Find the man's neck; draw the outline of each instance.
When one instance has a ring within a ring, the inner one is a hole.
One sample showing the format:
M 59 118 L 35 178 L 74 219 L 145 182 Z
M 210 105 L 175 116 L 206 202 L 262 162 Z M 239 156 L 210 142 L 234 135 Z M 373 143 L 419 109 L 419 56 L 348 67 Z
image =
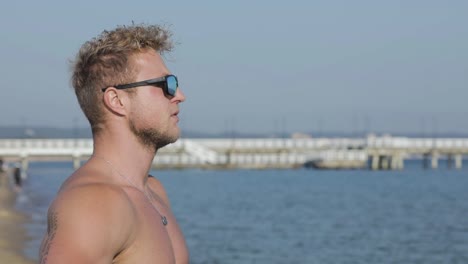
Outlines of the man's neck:
M 108 133 L 104 132 L 94 136 L 94 148 L 93 155 L 104 159 L 113 164 L 113 169 L 124 175 L 133 182 L 134 185 L 139 188 L 144 188 L 146 184 L 148 174 L 152 164 L 156 151 L 144 146 L 131 132 L 127 131 L 125 132 L 120 132 Z

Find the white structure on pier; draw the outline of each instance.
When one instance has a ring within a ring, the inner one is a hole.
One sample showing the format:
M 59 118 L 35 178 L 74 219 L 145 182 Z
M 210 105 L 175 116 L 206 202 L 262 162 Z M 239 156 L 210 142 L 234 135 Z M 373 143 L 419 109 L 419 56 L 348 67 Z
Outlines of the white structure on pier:
M 359 168 L 366 167 L 369 160 L 371 169 L 402 169 L 404 159 L 417 155 L 425 159 L 425 163 L 433 168 L 437 167 L 439 158 L 444 155 L 457 168 L 461 168 L 463 155 L 468 155 L 468 139 L 460 138 L 413 138 L 384 136 L 380 137 L 369 136 L 365 138 L 311 138 L 289 139 L 274 138 L 254 139 L 182 139 L 159 150 L 154 161 L 155 167 L 201 167 L 266 168 L 297 167 L 311 163 L 315 166 L 325 168 Z M 8 161 L 18 161 L 22 162 L 23 169 L 27 169 L 29 161 L 40 160 L 73 160 L 76 168 L 92 154 L 93 146 L 92 139 L 0 139 L 0 159 Z

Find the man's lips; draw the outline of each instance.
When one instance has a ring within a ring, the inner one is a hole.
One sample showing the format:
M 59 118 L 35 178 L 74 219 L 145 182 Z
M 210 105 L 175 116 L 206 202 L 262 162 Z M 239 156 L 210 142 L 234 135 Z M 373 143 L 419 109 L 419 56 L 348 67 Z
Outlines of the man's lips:
M 178 121 L 179 121 L 179 116 L 178 118 L 179 111 L 178 111 L 174 113 L 170 116 L 173 117 Z

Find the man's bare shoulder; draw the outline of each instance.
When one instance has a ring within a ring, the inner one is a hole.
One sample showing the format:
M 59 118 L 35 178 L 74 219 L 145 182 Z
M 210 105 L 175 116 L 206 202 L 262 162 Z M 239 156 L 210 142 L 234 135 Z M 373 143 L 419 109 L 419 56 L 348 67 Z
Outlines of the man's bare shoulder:
M 97 215 L 104 214 L 101 212 L 104 212 L 121 215 L 125 215 L 134 209 L 132 202 L 123 188 L 117 185 L 95 182 L 89 183 L 67 185 L 61 188 L 50 207 L 57 211 L 71 212 L 76 212 L 88 214 L 94 213 Z
M 96 263 L 105 263 L 113 258 L 118 252 L 123 251 L 132 238 L 132 227 L 135 221 L 135 210 L 131 201 L 124 190 L 117 185 L 109 184 L 99 180 L 91 180 L 85 175 L 72 175 L 64 184 L 49 208 L 48 217 L 48 230 L 41 249 L 41 259 L 55 259 L 51 263 L 60 260 L 71 264 L 70 259 L 84 263 L 88 261 Z
M 90 211 L 96 211 L 96 215 L 104 214 L 102 212 L 112 213 L 111 216 L 114 214 L 123 215 L 128 215 L 134 208 L 132 203 L 126 192 L 124 191 L 123 187 L 114 183 L 109 179 L 99 174 L 99 172 L 95 172 L 88 170 L 79 170 L 69 177 L 61 187 L 56 197 L 51 206 L 51 208 L 55 208 L 55 210 L 70 211 L 79 211 L 83 208 L 85 214 Z

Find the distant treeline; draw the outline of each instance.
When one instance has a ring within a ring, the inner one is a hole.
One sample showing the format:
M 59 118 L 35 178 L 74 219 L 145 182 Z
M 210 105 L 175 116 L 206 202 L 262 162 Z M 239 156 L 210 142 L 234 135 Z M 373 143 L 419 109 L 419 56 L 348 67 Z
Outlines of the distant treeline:
M 90 127 L 82 128 L 67 128 L 45 127 L 28 127 L 0 126 L 0 138 L 4 138 L 8 139 L 15 138 L 91 138 L 92 136 Z M 278 133 L 274 134 L 270 133 L 259 133 L 237 132 L 230 131 L 230 132 L 209 133 L 189 131 L 182 131 L 181 137 L 186 138 L 290 138 L 294 133 Z M 457 138 L 468 138 L 468 133 L 440 133 L 436 134 L 408 133 L 376 132 L 374 134 L 379 135 L 388 134 L 394 136 L 428 138 L 432 137 Z M 357 137 L 361 138 L 366 136 L 367 133 L 328 132 L 323 132 L 317 133 L 312 131 L 310 132 L 301 132 L 300 135 L 314 137 L 343 137 L 350 138 Z

